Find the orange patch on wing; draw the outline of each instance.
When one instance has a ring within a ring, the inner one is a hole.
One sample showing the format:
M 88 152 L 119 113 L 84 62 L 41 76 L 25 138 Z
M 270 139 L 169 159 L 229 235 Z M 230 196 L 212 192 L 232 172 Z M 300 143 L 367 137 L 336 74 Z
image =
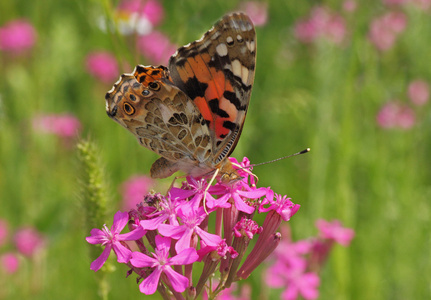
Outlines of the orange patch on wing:
M 198 108 L 204 119 L 211 122 L 210 125 L 210 127 L 214 126 L 212 123 L 212 115 L 209 107 L 204 97 L 196 97 L 194 100 L 194 102 Z
M 227 83 L 230 85 L 230 83 L 226 81 L 224 74 L 221 72 L 215 71 L 215 69 L 212 69 L 211 72 L 212 77 L 210 81 L 207 82 L 208 86 L 205 93 L 205 98 L 209 100 L 214 99 L 219 99 L 222 97 L 225 87 Z
M 136 71 L 135 70 L 134 75 L 138 82 L 141 82 L 144 86 L 148 86 L 149 83 L 158 80 L 160 80 L 166 76 L 165 71 L 165 70 L 161 68 L 147 67 L 143 67 L 144 70 L 140 72 Z M 140 79 L 144 76 L 144 80 Z

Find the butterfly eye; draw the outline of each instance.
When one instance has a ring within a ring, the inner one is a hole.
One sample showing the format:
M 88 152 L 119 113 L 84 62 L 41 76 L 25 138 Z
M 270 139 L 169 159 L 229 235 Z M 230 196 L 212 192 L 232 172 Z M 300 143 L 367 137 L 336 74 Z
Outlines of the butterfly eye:
M 134 110 L 133 106 L 126 102 L 127 103 L 124 103 L 123 107 L 126 114 L 128 115 L 132 115 L 135 111 L 135 108 Z
M 160 84 L 156 82 L 150 82 L 149 85 L 150 88 L 154 90 L 159 90 L 160 88 Z
M 148 96 L 150 93 L 150 91 L 148 90 L 143 90 L 142 93 L 143 96 Z

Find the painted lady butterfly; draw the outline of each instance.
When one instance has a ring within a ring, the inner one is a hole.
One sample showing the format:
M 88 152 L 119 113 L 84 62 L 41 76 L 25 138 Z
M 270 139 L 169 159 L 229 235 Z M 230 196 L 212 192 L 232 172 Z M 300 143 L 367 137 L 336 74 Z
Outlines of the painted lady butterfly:
M 256 37 L 254 27 L 248 16 L 242 13 L 235 13 L 224 16 L 200 39 L 182 47 L 170 58 L 169 67 L 160 66 L 156 67 L 138 65 L 132 74 L 123 74 L 106 95 L 106 108 L 108 116 L 126 128 L 136 136 L 141 145 L 155 152 L 161 156 L 151 167 L 151 177 L 156 178 L 165 178 L 180 170 L 194 177 L 202 176 L 220 172 L 222 180 L 226 182 L 240 177 L 227 158 L 233 151 L 240 137 L 247 111 L 254 79 L 256 56 Z

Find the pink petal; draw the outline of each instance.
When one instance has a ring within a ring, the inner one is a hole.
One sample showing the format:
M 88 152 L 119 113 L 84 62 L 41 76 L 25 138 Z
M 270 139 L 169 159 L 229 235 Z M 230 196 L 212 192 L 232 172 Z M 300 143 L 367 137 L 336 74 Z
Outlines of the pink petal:
M 237 209 L 237 210 L 250 214 L 255 210 L 255 208 L 248 205 L 236 194 L 236 193 L 232 195 L 232 196 L 234 200 L 235 206 Z
M 156 248 L 159 249 L 170 249 L 171 245 L 171 238 L 169 237 L 165 237 L 158 235 L 155 238 Z
M 132 252 L 132 255 L 129 261 L 132 265 L 138 268 L 149 267 L 153 266 L 157 261 L 156 259 L 148 256 L 140 252 Z
M 124 228 L 127 224 L 129 219 L 129 215 L 128 212 L 123 212 L 119 211 L 114 215 L 114 219 L 113 224 L 111 227 L 111 232 L 114 233 L 120 233 Z
M 168 278 L 174 290 L 181 293 L 181 292 L 185 291 L 185 290 L 189 284 L 189 280 L 184 276 L 176 272 L 169 267 L 164 268 L 164 272 Z
M 111 244 L 107 244 L 105 248 L 100 256 L 95 260 L 91 263 L 90 269 L 96 272 L 97 271 L 101 268 L 108 258 L 111 250 Z
M 143 280 L 139 286 L 140 291 L 145 294 L 147 295 L 154 294 L 157 289 L 157 288 L 162 270 L 158 268 L 157 268 L 144 280 Z
M 141 238 L 145 235 L 146 231 L 141 227 L 137 227 L 137 228 L 130 232 L 123 234 L 118 235 L 117 239 L 123 241 L 137 240 Z
M 140 223 L 143 229 L 150 230 L 154 230 L 158 228 L 160 224 L 161 224 L 168 219 L 169 216 L 167 214 L 163 214 L 159 216 L 152 219 L 146 220 L 141 220 Z
M 115 253 L 117 256 L 117 261 L 120 263 L 125 263 L 129 262 L 131 254 L 132 254 L 131 250 L 130 250 L 124 246 L 119 242 L 117 242 L 113 244 L 113 249 Z
M 203 230 L 199 227 L 196 227 L 196 232 L 199 236 L 205 243 L 206 245 L 213 246 L 218 246 L 222 239 L 221 238 L 221 237 L 215 234 L 212 234 L 207 232 Z
M 179 240 L 177 242 L 175 246 L 175 250 L 179 253 L 185 249 L 190 247 L 190 243 L 193 232 L 193 230 L 189 228 L 186 228 Z
M 198 260 L 199 256 L 194 248 L 187 248 L 182 251 L 177 255 L 169 259 L 168 262 L 169 265 L 185 265 L 190 264 Z
M 183 234 L 183 233 L 185 230 L 184 226 L 175 226 L 167 224 L 160 224 L 158 228 L 160 234 L 165 235 L 163 236 L 171 237 L 175 239 L 180 239 Z

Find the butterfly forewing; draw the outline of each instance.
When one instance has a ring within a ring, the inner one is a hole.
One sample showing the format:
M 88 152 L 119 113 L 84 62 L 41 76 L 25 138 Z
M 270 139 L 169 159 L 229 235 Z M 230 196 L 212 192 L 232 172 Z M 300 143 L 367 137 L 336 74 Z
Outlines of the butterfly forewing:
M 191 98 L 193 99 L 207 123 L 210 130 L 213 151 L 212 158 L 212 163 L 216 165 L 225 159 L 234 149 L 241 133 L 249 102 L 254 78 L 256 55 L 256 37 L 254 27 L 248 16 L 240 13 L 235 13 L 224 17 L 209 31 L 199 40 L 178 49 L 177 53 L 170 58 L 169 69 L 173 82 Z

